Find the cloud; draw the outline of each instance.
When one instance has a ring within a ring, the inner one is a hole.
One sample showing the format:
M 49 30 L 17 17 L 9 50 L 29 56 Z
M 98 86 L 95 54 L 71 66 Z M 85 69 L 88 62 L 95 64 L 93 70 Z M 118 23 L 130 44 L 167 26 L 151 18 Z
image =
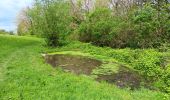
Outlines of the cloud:
M 12 30 L 15 31 L 16 29 L 16 22 L 15 24 L 16 20 L 16 17 L 19 12 L 21 9 L 30 5 L 31 5 L 31 4 L 33 0 L 2 0 L 4 1 L 0 3 L 0 29 L 4 29 L 8 31 Z

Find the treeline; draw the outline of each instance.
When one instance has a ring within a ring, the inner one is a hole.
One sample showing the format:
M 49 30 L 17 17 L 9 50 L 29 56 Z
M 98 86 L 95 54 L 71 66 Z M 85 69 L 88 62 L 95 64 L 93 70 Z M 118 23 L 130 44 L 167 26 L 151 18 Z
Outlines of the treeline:
M 51 46 L 58 46 L 64 42 L 62 41 L 73 40 L 79 40 L 79 41 L 91 43 L 95 45 L 102 46 L 108 46 L 114 48 L 123 48 L 127 47 L 136 48 L 141 48 L 158 47 L 165 43 L 169 43 L 170 37 L 170 5 L 168 0 L 35 0 L 33 7 L 23 10 L 20 15 L 18 23 L 18 31 L 19 35 L 26 35 L 28 34 L 40 36 L 45 38 L 48 45 Z
M 12 31 L 7 31 L 3 29 L 0 29 L 0 34 L 12 35 L 16 34 Z

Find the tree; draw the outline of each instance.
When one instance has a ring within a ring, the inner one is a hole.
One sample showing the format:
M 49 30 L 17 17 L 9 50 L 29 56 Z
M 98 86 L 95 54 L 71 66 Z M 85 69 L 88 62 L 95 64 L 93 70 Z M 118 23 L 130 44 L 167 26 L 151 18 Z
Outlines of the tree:
M 29 11 L 29 16 L 31 17 L 32 23 L 32 31 L 35 33 L 41 34 L 42 37 L 44 37 L 48 46 L 59 46 L 62 39 L 64 39 L 65 34 L 68 32 L 69 32 L 69 27 L 68 27 L 70 23 L 70 15 L 69 10 L 70 12 L 70 6 L 68 1 L 64 0 L 36 0 L 36 1 L 33 8 Z
M 96 8 L 109 8 L 109 0 L 96 0 L 95 7 Z
M 32 34 L 30 30 L 29 32 L 29 30 L 32 24 L 32 22 L 29 16 L 28 15 L 29 8 L 24 8 L 26 9 L 21 10 L 17 17 L 17 34 L 20 35 L 27 35 L 29 34 L 33 35 L 33 32 Z
M 8 34 L 8 32 L 6 30 L 2 29 L 0 29 L 0 34 Z

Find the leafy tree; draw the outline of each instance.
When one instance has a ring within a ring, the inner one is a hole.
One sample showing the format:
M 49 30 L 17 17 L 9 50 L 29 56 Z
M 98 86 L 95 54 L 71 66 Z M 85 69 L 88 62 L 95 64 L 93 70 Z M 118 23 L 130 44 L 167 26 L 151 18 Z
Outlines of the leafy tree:
M 68 1 L 60 0 L 36 0 L 36 2 L 34 6 L 30 11 L 29 14 L 31 18 L 32 22 L 32 30 L 34 33 L 39 34 L 45 38 L 46 40 L 47 45 L 52 46 L 59 46 L 60 44 L 60 40 L 64 39 L 65 33 L 66 35 L 68 31 L 69 33 L 69 27 L 68 27 L 70 23 L 70 18 L 69 13 L 70 7 Z

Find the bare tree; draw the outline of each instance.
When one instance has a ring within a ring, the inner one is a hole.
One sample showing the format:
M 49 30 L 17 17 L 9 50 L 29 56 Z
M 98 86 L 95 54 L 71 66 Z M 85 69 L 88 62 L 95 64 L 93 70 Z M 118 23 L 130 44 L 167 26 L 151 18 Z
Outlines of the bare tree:
M 109 1 L 110 0 L 96 0 L 95 4 L 95 8 L 101 8 L 99 7 L 106 8 L 110 8 Z
M 17 31 L 18 35 L 23 35 L 28 33 L 30 26 L 31 28 L 32 22 L 27 13 L 27 12 L 29 9 L 29 7 L 26 8 L 21 10 L 17 17 Z

